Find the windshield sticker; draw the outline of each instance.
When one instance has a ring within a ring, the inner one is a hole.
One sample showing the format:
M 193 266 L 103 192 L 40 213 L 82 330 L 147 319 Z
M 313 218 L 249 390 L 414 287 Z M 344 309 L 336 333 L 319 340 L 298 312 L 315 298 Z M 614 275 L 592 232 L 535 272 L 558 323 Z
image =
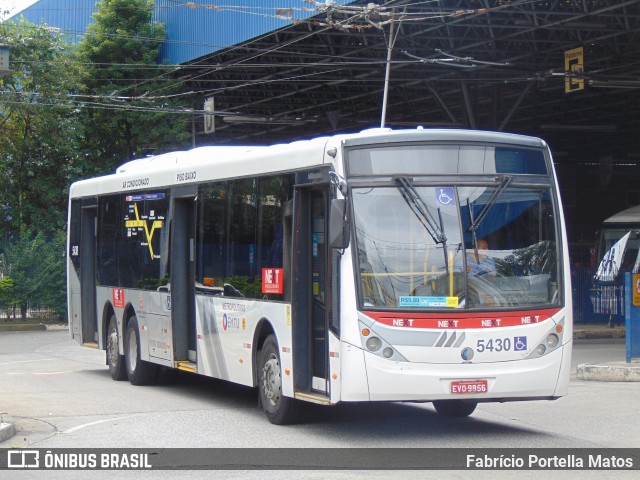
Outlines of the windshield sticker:
M 455 308 L 459 306 L 459 297 L 432 296 L 400 296 L 398 307 L 438 307 Z
M 455 198 L 454 189 L 451 187 L 437 187 L 436 190 L 436 194 L 437 200 L 440 204 L 444 205 L 448 205 L 453 204 Z

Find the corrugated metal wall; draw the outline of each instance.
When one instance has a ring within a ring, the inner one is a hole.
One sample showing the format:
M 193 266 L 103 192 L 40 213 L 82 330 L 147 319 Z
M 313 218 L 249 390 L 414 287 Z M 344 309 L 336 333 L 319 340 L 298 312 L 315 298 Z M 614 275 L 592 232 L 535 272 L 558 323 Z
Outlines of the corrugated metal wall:
M 24 16 L 24 18 L 32 23 L 39 25 L 43 23 L 53 28 L 59 28 L 61 32 L 70 35 L 75 43 L 80 41 L 86 30 L 87 25 L 92 21 L 92 15 L 96 10 L 96 0 L 40 0 L 23 11 L 14 17 L 14 19 Z
M 155 0 L 154 19 L 165 24 L 168 39 L 161 49 L 161 60 L 174 64 L 184 63 L 287 26 L 298 20 L 306 19 L 318 13 L 311 4 L 302 0 L 208 0 Z M 81 40 L 87 26 L 92 20 L 92 15 L 96 10 L 96 0 L 40 0 L 17 15 L 22 15 L 29 21 L 36 24 L 44 23 L 72 36 L 74 42 Z M 336 3 L 342 5 L 352 2 L 348 0 L 337 0 Z
M 180 64 L 265 34 L 292 24 L 296 20 L 306 19 L 317 13 L 311 4 L 301 0 L 192 0 L 188 2 L 172 0 L 156 0 L 156 7 L 155 11 L 157 20 L 165 24 L 168 40 L 161 52 L 162 56 L 172 64 Z M 292 14 L 292 19 L 277 18 L 278 13 L 286 15 Z M 351 1 L 337 0 L 336 4 L 347 4 Z M 188 3 L 197 5 L 191 8 Z

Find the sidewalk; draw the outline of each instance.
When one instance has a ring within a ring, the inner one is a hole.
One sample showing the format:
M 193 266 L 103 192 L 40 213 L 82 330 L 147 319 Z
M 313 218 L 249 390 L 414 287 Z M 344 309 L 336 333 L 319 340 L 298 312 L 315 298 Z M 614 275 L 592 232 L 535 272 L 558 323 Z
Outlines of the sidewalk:
M 622 361 L 616 362 L 606 362 L 594 364 L 579 364 L 577 367 L 577 378 L 581 380 L 592 381 L 619 382 L 640 382 L 640 360 L 634 360 L 630 363 Z M 583 325 L 576 324 L 574 327 L 574 339 L 622 339 L 626 338 L 626 330 L 624 326 L 610 328 L 605 324 Z
M 69 329 L 67 324 L 49 324 L 27 323 L 0 322 L 0 332 L 7 331 L 31 331 L 46 330 L 48 331 L 65 330 Z

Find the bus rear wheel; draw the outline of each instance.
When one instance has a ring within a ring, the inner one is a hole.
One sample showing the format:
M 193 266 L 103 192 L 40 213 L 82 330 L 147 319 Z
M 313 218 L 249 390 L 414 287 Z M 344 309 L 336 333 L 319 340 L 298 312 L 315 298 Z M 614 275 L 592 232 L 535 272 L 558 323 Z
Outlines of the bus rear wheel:
M 273 335 L 269 335 L 266 339 L 259 353 L 258 374 L 258 382 L 260 401 L 268 420 L 272 423 L 277 425 L 281 425 L 293 423 L 298 420 L 300 406 L 295 399 L 283 396 L 282 391 L 282 373 L 277 342 Z
M 127 379 L 127 372 L 125 364 L 125 359 L 124 355 L 120 355 L 118 349 L 118 337 L 117 320 L 114 314 L 112 315 L 109 322 L 106 346 L 106 358 L 110 373 L 113 380 L 119 381 Z
M 141 360 L 140 353 L 140 330 L 138 325 L 137 318 L 134 316 L 130 318 L 127 327 L 125 341 L 125 355 L 127 375 L 131 384 L 136 385 L 147 385 L 155 382 L 157 372 L 157 366 L 151 363 Z
M 439 415 L 451 418 L 458 418 L 470 416 L 477 407 L 477 402 L 473 401 L 459 400 L 441 400 L 439 401 L 432 401 L 433 405 Z

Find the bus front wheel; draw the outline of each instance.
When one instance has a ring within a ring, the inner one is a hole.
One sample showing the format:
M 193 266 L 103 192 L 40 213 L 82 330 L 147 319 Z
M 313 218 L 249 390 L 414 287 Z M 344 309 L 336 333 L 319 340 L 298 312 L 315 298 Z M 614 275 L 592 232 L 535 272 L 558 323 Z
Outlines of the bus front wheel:
M 457 417 L 457 418 L 470 416 L 477 407 L 477 402 L 473 401 L 457 400 L 441 400 L 439 401 L 432 401 L 433 405 L 439 415 L 446 417 Z
M 274 424 L 281 425 L 293 423 L 298 419 L 299 411 L 299 405 L 295 399 L 283 396 L 282 391 L 282 372 L 277 342 L 273 335 L 269 335 L 266 339 L 259 353 L 259 361 L 258 382 L 260 401 L 268 420 Z
M 125 343 L 125 355 L 127 375 L 131 384 L 136 385 L 147 385 L 154 382 L 157 374 L 157 366 L 151 363 L 141 360 L 140 339 L 140 330 L 138 324 L 137 319 L 134 315 L 129 321 L 126 332 Z
M 124 355 L 120 355 L 118 351 L 118 337 L 117 320 L 114 314 L 112 315 L 109 322 L 107 337 L 106 354 L 107 364 L 109 368 L 109 371 L 113 380 L 119 381 L 127 379 L 127 372 L 125 364 L 125 359 Z

